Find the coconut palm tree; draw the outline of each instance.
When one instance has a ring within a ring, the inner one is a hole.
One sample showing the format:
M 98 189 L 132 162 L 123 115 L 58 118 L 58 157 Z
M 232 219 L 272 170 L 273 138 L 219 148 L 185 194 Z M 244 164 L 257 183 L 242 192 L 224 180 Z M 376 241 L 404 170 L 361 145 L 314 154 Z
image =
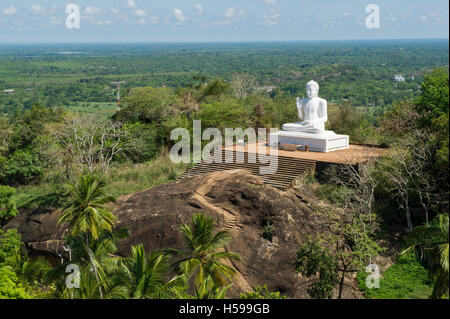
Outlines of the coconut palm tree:
M 195 299 L 226 299 L 226 295 L 227 291 L 231 288 L 232 284 L 222 287 L 217 287 L 213 284 L 211 289 L 211 285 L 209 283 L 210 279 L 205 279 L 200 285 L 200 286 L 195 288 L 194 300 Z
M 111 287 L 109 284 L 108 275 L 116 269 L 119 260 L 117 244 L 121 239 L 129 237 L 129 227 L 119 228 L 112 231 L 103 231 L 99 236 L 98 240 L 90 241 L 90 247 L 94 260 L 98 267 L 97 269 L 103 290 L 104 297 L 112 299 L 125 298 L 121 287 Z M 84 237 L 80 236 L 71 236 L 66 241 L 66 245 L 70 246 L 72 253 L 72 261 L 66 260 L 66 262 L 53 268 L 47 275 L 47 281 L 53 283 L 55 290 L 55 295 L 61 298 L 83 298 L 88 295 L 84 291 L 82 294 L 74 293 L 74 290 L 68 289 L 65 284 L 67 275 L 66 271 L 66 267 L 70 264 L 74 262 L 81 265 L 90 264 L 89 257 L 85 249 L 84 241 Z M 81 271 L 83 281 L 83 271 L 88 271 L 91 277 L 87 278 L 86 285 L 81 281 L 80 285 L 85 285 L 82 289 L 89 289 L 87 286 L 94 286 L 90 281 L 93 276 L 98 291 L 99 283 L 96 280 L 92 270 L 92 265 Z M 99 290 L 96 298 L 99 298 Z
M 448 294 L 449 288 L 449 216 L 446 214 L 441 214 L 428 225 L 420 226 L 415 227 L 407 240 L 408 248 L 401 253 L 405 254 L 413 250 L 417 252 L 422 261 L 426 263 L 430 267 L 432 280 L 435 282 L 433 289 L 432 298 L 439 298 L 444 294 Z
M 104 207 L 104 204 L 115 201 L 114 197 L 105 195 L 105 189 L 106 183 L 99 181 L 91 175 L 82 175 L 76 185 L 71 185 L 72 193 L 72 200 L 70 203 L 70 208 L 59 218 L 58 223 L 67 223 L 71 236 L 82 236 L 84 239 L 83 245 L 88 255 L 96 280 L 99 285 L 101 281 L 98 272 L 99 264 L 95 259 L 90 247 L 90 239 L 97 240 L 103 231 L 112 231 L 116 217 Z M 100 298 L 103 298 L 102 286 L 99 286 Z
M 153 252 L 147 255 L 143 245 L 132 246 L 131 253 L 129 257 L 119 259 L 117 269 L 111 273 L 111 287 L 113 288 L 122 286 L 127 292 L 127 298 L 140 299 L 159 299 L 182 298 L 181 292 L 184 288 L 184 281 L 178 276 L 167 281 L 165 280 L 170 269 L 169 255 L 159 252 Z
M 228 285 L 236 271 L 234 267 L 229 265 L 231 260 L 240 260 L 240 256 L 235 253 L 227 252 L 224 248 L 226 244 L 230 242 L 231 238 L 228 232 L 222 230 L 213 235 L 214 227 L 214 220 L 201 214 L 197 214 L 193 217 L 191 225 L 183 224 L 180 229 L 188 250 L 184 252 L 172 249 L 167 251 L 175 256 L 179 256 L 182 258 L 174 263 L 175 270 L 187 280 L 193 277 L 195 278 L 195 286 L 196 291 L 205 291 L 205 289 L 216 289 Z

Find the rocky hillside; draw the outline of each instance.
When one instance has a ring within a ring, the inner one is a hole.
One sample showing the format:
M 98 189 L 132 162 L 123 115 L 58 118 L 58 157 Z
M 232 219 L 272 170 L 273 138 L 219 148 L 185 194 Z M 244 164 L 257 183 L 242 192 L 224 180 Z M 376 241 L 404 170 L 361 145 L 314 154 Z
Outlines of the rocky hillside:
M 238 297 L 240 291 L 248 290 L 257 285 L 267 284 L 269 289 L 280 291 L 289 298 L 309 298 L 306 289 L 308 281 L 296 273 L 293 264 L 299 245 L 307 240 L 307 236 L 327 232 L 322 222 L 315 216 L 314 211 L 328 208 L 305 189 L 300 188 L 283 192 L 263 184 L 260 179 L 244 171 L 237 170 L 212 173 L 207 175 L 187 178 L 177 182 L 162 185 L 120 199 L 115 209 L 115 213 L 119 220 L 117 227 L 130 226 L 131 236 L 119 244 L 120 251 L 124 256 L 128 253 L 131 245 L 141 243 L 149 250 L 172 248 L 184 249 L 183 243 L 179 228 L 183 223 L 189 223 L 192 215 L 196 213 L 203 213 L 214 218 L 219 228 L 226 229 L 232 234 L 233 240 L 226 249 L 240 254 L 242 260 L 234 265 L 238 271 L 230 297 Z M 55 256 L 60 252 L 65 228 L 55 226 L 60 211 L 23 212 L 4 228 L 17 228 L 31 251 L 37 254 Z M 344 298 L 357 298 L 361 295 L 356 288 L 354 280 L 350 279 L 344 291 Z M 264 225 L 268 222 L 274 225 L 274 234 L 272 243 L 262 237 Z

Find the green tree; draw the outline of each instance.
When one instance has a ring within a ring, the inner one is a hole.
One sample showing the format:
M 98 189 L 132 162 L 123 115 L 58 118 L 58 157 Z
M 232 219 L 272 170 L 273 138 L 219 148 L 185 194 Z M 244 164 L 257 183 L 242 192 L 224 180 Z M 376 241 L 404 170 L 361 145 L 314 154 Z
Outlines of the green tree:
M 422 117 L 422 125 L 427 126 L 431 126 L 433 120 L 445 114 L 449 114 L 449 71 L 448 66 L 444 68 L 437 68 L 425 76 L 425 79 L 421 86 L 421 94 L 416 101 L 416 107 L 419 113 Z
M 160 124 L 168 117 L 175 114 L 177 109 L 182 103 L 174 93 L 170 89 L 162 88 L 143 87 L 134 89 L 132 91 L 124 100 L 125 107 L 120 111 L 114 115 L 114 119 L 124 122 L 129 122 L 133 123 L 136 122 Z
M 195 288 L 199 295 L 204 295 L 206 290 L 216 290 L 221 287 L 228 285 L 236 271 L 234 267 L 227 264 L 224 260 L 240 260 L 240 256 L 235 253 L 229 252 L 224 249 L 225 245 L 230 242 L 231 237 L 227 231 L 220 231 L 214 234 L 214 220 L 201 214 L 197 214 L 193 217 L 191 225 L 183 224 L 180 229 L 188 250 L 184 252 L 176 250 L 167 250 L 171 253 L 182 258 L 175 263 L 175 269 L 179 274 L 184 276 L 186 281 L 195 276 Z
M 227 83 L 219 79 L 215 79 L 207 84 L 207 85 L 201 88 L 198 93 L 196 98 L 198 101 L 202 101 L 208 97 L 214 98 L 218 98 L 228 90 L 230 89 L 230 85 Z
M 315 241 L 311 240 L 310 241 L 300 246 L 295 263 L 296 271 L 307 277 L 315 277 L 318 273 L 318 279 L 307 288 L 308 293 L 312 298 L 325 299 L 331 299 L 333 295 L 333 291 L 335 287 L 339 282 L 338 273 L 338 264 L 335 258 L 328 249 L 323 247 Z
M 71 235 L 76 236 L 82 236 L 84 239 L 84 245 L 96 278 L 100 285 L 100 278 L 98 272 L 98 262 L 96 262 L 90 247 L 90 241 L 99 239 L 99 234 L 106 230 L 112 231 L 116 217 L 104 207 L 104 204 L 115 201 L 114 197 L 105 195 L 106 183 L 98 180 L 91 175 L 83 175 L 80 179 L 77 185 L 71 185 L 73 198 L 70 204 L 72 206 L 59 218 L 58 223 L 68 223 L 68 227 Z M 101 286 L 99 286 L 100 297 L 103 298 L 103 294 Z

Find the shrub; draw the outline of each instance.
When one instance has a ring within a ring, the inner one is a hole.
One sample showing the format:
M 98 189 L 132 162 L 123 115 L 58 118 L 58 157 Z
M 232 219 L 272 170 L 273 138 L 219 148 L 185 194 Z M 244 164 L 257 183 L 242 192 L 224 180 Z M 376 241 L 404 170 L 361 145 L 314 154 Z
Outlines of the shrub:
M 18 279 L 15 273 L 8 268 L 4 267 L 0 267 L 0 299 L 28 299 L 30 298 L 27 294 L 24 288 L 19 284 Z
M 18 233 L 16 229 L 8 229 L 5 234 L 4 232 L 0 230 L 0 264 L 4 262 L 5 262 L 6 258 L 11 256 L 21 247 L 22 243 L 20 234 Z
M 12 185 L 27 184 L 35 180 L 39 180 L 43 173 L 43 168 L 40 164 L 40 161 L 37 154 L 33 152 L 26 150 L 21 150 L 16 152 L 6 160 L 0 160 L 0 183 L 3 184 Z
M 268 289 L 266 284 L 263 286 L 258 286 L 253 290 L 255 291 L 245 293 L 241 293 L 240 296 L 241 299 L 285 299 L 286 297 L 280 294 L 282 293 L 278 292 L 270 292 Z
M 7 186 L 4 186 L 0 185 L 0 226 L 1 226 L 5 223 L 11 218 L 17 215 L 18 211 L 17 212 L 15 201 L 14 202 L 15 189 Z
M 272 242 L 273 241 L 273 237 L 275 229 L 275 228 L 272 223 L 267 221 L 265 224 L 262 236 L 265 239 Z

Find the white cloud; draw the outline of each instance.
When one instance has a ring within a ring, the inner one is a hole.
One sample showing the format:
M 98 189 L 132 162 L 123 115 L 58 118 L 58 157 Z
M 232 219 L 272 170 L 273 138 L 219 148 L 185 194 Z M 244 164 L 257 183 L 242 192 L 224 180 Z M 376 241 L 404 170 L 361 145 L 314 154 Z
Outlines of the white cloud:
M 265 16 L 265 20 L 266 24 L 271 25 L 275 25 L 279 23 L 279 21 L 278 21 L 281 15 L 280 13 L 276 13 L 269 17 Z
M 110 11 L 114 14 L 118 14 L 119 12 L 119 10 L 115 8 L 110 8 Z
M 138 22 L 139 25 L 143 25 L 147 24 L 147 23 L 146 19 L 140 19 Z
M 94 15 L 98 14 L 102 12 L 102 9 L 91 6 L 86 7 L 86 11 L 85 9 L 86 14 L 90 15 Z
M 278 3 L 277 2 L 277 0 L 265 0 L 265 3 L 270 5 Z
M 153 24 L 157 24 L 159 20 L 159 17 L 157 16 L 152 16 L 149 18 Z
M 230 23 L 230 21 L 228 20 L 226 21 L 214 21 L 214 24 L 217 25 L 229 25 Z
M 145 16 L 146 16 L 146 11 L 140 9 L 135 11 L 136 16 L 142 16 L 140 17 Z
M 203 14 L 204 10 L 203 6 L 200 4 L 196 4 L 195 7 L 196 13 L 200 15 Z
M 426 21 L 428 19 L 426 15 L 422 15 L 420 18 L 421 21 Z
M 49 21 L 49 24 L 52 25 L 61 25 L 62 23 L 62 21 L 57 18 L 58 17 L 52 16 L 51 17 Z
M 44 8 L 38 5 L 33 5 L 32 4 L 31 9 L 32 14 L 36 14 L 35 15 L 44 13 Z
M 114 22 L 110 20 L 100 20 L 96 22 L 96 25 L 100 26 L 113 24 Z
M 9 7 L 3 10 L 3 14 L 8 15 L 13 15 L 18 12 L 18 8 L 17 10 L 14 5 L 10 5 Z
M 175 16 L 177 20 L 181 22 L 187 19 L 185 18 L 187 17 L 185 17 L 183 12 L 179 9 L 175 8 L 173 11 Z
M 232 18 L 234 17 L 236 13 L 235 14 L 235 9 L 233 8 L 228 8 L 226 12 L 225 11 L 225 16 L 228 18 Z
M 127 7 L 130 8 L 135 8 L 137 7 L 135 1 L 133 0 L 128 0 L 128 2 Z
M 52 5 L 51 8 L 50 13 L 52 14 L 56 13 L 56 7 L 57 9 L 56 5 Z

